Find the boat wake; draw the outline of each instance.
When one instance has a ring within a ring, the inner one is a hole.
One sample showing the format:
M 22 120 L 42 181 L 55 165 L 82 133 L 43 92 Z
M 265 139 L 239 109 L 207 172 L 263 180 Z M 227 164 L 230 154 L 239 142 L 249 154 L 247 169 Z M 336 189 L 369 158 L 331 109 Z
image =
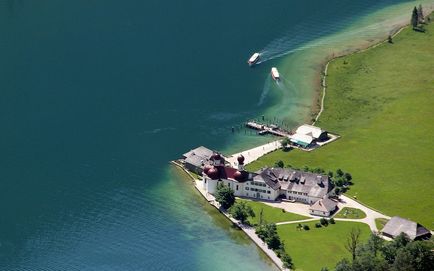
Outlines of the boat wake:
M 278 88 L 282 91 L 287 92 L 292 94 L 296 94 L 297 92 L 296 85 L 289 80 L 281 76 L 280 79 L 281 80 L 275 81 Z
M 324 30 L 310 34 L 308 27 L 302 24 L 294 28 L 283 36 L 272 41 L 261 50 L 259 51 L 260 57 L 258 64 L 296 52 L 308 49 L 325 46 L 331 49 L 335 47 L 336 45 L 341 44 L 343 39 L 351 39 L 355 37 L 364 39 L 368 39 L 380 29 L 390 26 L 390 21 L 386 19 L 357 29 L 349 29 L 343 32 L 337 33 L 336 32 L 343 28 L 343 24 L 334 25 L 330 23 Z M 391 29 L 390 33 L 394 31 L 398 25 L 393 25 L 393 29 Z M 330 36 L 331 33 L 336 33 L 335 35 Z
M 263 89 L 259 100 L 257 106 L 261 106 L 264 102 L 269 92 L 270 88 L 271 79 L 272 78 L 268 77 L 267 78 L 265 81 Z

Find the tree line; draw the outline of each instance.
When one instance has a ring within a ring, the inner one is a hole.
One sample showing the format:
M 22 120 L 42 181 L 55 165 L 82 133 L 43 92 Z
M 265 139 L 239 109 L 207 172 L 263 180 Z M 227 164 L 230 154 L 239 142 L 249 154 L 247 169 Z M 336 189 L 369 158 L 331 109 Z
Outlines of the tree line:
M 336 271 L 426 271 L 430 271 L 434 270 L 434 254 L 432 250 L 434 247 L 434 243 L 427 241 L 411 241 L 403 232 L 392 241 L 388 242 L 384 240 L 376 234 L 372 234 L 364 244 L 360 242 L 360 229 L 353 229 L 349 234 L 344 247 L 351 253 L 351 261 L 345 258 L 338 262 L 335 268 Z M 322 268 L 323 271 L 328 270 L 327 268 Z

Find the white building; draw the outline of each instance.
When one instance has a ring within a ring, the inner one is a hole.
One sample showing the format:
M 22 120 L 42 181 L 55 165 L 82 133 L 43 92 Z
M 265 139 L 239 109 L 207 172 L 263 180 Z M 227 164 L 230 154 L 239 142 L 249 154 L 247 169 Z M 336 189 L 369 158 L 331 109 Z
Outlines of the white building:
M 216 192 L 217 184 L 221 183 L 230 187 L 234 192 L 235 196 L 247 197 L 268 200 L 275 200 L 280 197 L 286 199 L 293 200 L 307 204 L 312 204 L 324 198 L 328 197 L 333 188 L 328 176 L 319 174 L 290 169 L 276 168 L 266 168 L 254 173 L 247 172 L 244 168 L 244 156 L 237 157 L 238 163 L 238 169 L 226 166 L 223 157 L 215 152 L 210 159 L 210 164 L 205 165 L 203 172 L 203 189 L 212 195 Z
M 310 214 L 314 215 L 327 217 L 334 213 L 336 211 L 337 207 L 337 203 L 334 201 L 328 198 L 324 198 L 324 199 L 319 200 L 310 206 L 309 210 Z
M 290 136 L 290 141 L 300 146 L 304 147 L 304 148 L 313 146 L 316 142 L 320 142 L 324 141 L 328 139 L 328 135 L 326 131 L 324 131 L 320 128 L 315 126 L 305 124 L 298 127 L 294 135 Z

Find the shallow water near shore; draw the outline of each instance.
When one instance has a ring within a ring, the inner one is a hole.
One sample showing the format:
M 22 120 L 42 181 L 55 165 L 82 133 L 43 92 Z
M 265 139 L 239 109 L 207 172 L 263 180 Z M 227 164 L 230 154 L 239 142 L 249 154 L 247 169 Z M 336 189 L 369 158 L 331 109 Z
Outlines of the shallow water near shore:
M 312 76 L 325 51 L 319 45 L 335 34 L 343 38 L 332 38 L 333 44 L 349 40 L 344 28 L 373 24 L 379 19 L 370 13 L 383 8 L 390 18 L 411 6 L 413 2 L 384 0 L 380 1 L 263 1 L 207 3 L 200 1 L 129 1 L 121 4 L 117 1 L 25 1 L 3 0 L 0 4 L 0 121 L 3 128 L 0 138 L 1 160 L 0 219 L 0 270 L 271 270 L 276 269 L 250 240 L 199 197 L 184 174 L 168 163 L 193 147 L 204 145 L 220 150 L 227 154 L 273 140 L 269 137 L 259 137 L 241 127 L 244 120 L 263 117 L 290 127 L 309 118 L 314 90 Z M 269 60 L 253 68 L 247 67 L 246 60 L 254 51 L 267 50 Z M 285 79 L 281 88 L 268 78 L 271 66 L 277 66 Z M 387 9 L 397 2 L 400 9 Z

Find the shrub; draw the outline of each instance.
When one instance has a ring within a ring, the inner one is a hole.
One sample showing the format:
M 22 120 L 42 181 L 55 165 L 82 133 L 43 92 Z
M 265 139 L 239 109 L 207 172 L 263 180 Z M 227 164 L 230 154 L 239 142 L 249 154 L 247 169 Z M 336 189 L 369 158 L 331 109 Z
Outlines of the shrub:
M 331 224 L 335 224 L 335 222 L 334 218 L 330 218 L 329 223 Z
M 310 229 L 308 225 L 305 225 L 304 224 L 303 229 L 307 231 L 310 230 Z
M 328 224 L 328 223 L 327 219 L 323 218 L 321 218 L 320 221 L 321 225 L 327 226 Z
M 294 267 L 294 263 L 293 265 L 292 259 L 287 253 L 283 253 L 285 254 L 282 254 L 281 259 L 283 263 L 283 267 L 289 269 L 293 269 Z
M 284 162 L 281 160 L 280 160 L 275 163 L 275 167 L 283 168 L 284 166 Z
M 315 226 L 317 228 L 321 228 L 322 227 L 321 223 L 316 223 Z

